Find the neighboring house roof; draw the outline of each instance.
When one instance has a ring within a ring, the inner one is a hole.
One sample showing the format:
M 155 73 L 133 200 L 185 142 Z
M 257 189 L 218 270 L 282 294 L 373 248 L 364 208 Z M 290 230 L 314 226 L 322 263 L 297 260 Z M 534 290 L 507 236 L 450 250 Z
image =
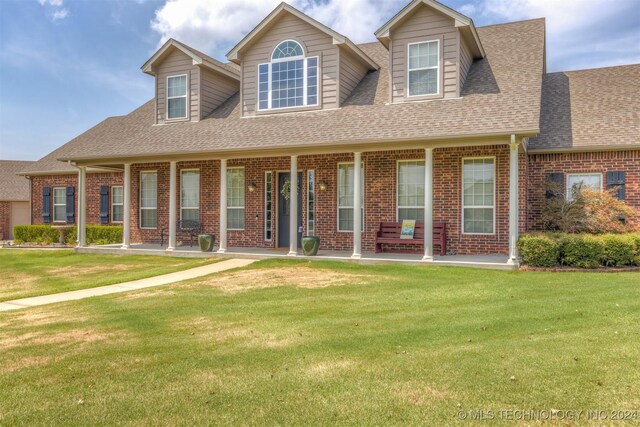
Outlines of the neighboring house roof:
M 0 160 L 0 201 L 29 201 L 30 196 L 29 187 L 29 181 L 24 176 L 16 175 L 20 172 L 35 162 L 29 161 L 18 161 Z
M 473 137 L 483 135 L 538 134 L 540 118 L 540 99 L 544 59 L 544 20 L 539 19 L 477 28 L 486 49 L 486 58 L 474 61 L 464 85 L 461 98 L 420 102 L 411 102 L 389 105 L 388 51 L 378 42 L 360 45 L 361 49 L 382 66 L 378 71 L 370 72 L 357 86 L 339 109 L 241 118 L 238 94 L 234 95 L 206 118 L 200 121 L 154 126 L 154 102 L 150 101 L 127 116 L 108 119 L 63 146 L 34 166 L 33 170 L 52 167 L 51 159 L 72 160 L 138 158 L 244 151 L 254 154 L 267 149 L 293 149 L 376 143 L 387 144 L 392 148 L 394 143 Z
M 544 76 L 542 94 L 542 110 L 540 120 L 541 133 L 538 137 L 529 139 L 530 150 L 568 150 L 636 148 L 640 147 L 640 64 L 566 72 L 551 73 Z
M 169 39 L 141 68 L 143 72 L 155 76 L 154 65 L 161 63 L 168 51 L 173 48 L 180 50 L 188 56 L 192 58 L 194 65 L 202 65 L 212 70 L 223 74 L 235 80 L 239 80 L 240 76 L 239 68 L 233 64 L 225 64 L 201 52 L 173 39 Z
M 430 7 L 447 16 L 455 20 L 455 27 L 459 28 L 472 53 L 475 58 L 481 58 L 485 56 L 485 52 L 472 19 L 434 0 L 413 0 L 379 29 L 375 32 L 375 36 L 387 47 L 389 44 L 391 30 L 408 18 L 417 7 L 423 5 Z
M 248 47 L 266 31 L 285 13 L 289 13 L 297 17 L 330 36 L 333 38 L 333 44 L 345 46 L 364 62 L 373 70 L 377 69 L 380 67 L 356 45 L 346 37 L 303 13 L 286 3 L 282 2 L 246 36 L 233 48 L 229 52 L 227 55 L 228 60 L 234 62 L 239 62 L 238 54 Z

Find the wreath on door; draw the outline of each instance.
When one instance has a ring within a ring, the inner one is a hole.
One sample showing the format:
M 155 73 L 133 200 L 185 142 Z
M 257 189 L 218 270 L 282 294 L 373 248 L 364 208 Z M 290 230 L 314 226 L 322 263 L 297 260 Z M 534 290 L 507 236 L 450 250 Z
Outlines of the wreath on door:
M 286 179 L 283 183 L 282 188 L 280 192 L 284 199 L 288 201 L 290 199 L 291 195 L 291 183 L 289 179 Z

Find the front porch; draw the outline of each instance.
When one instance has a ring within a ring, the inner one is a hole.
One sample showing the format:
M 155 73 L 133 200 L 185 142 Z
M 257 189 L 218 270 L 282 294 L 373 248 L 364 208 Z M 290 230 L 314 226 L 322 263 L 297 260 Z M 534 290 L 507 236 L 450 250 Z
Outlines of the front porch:
M 127 249 L 123 249 L 119 243 L 112 245 L 89 246 L 75 249 L 77 253 L 108 254 L 127 254 L 182 257 L 217 258 L 283 259 L 321 260 L 332 261 L 353 262 L 363 264 L 391 264 L 453 266 L 492 269 L 509 270 L 516 269 L 517 265 L 510 263 L 508 255 L 456 255 L 434 256 L 432 261 L 424 262 L 422 253 L 383 253 L 363 252 L 360 258 L 352 258 L 352 251 L 320 250 L 317 256 L 304 256 L 300 249 L 295 256 L 291 256 L 288 249 L 263 248 L 255 247 L 228 247 L 225 253 L 219 253 L 217 245 L 213 252 L 200 252 L 197 246 L 181 246 L 169 251 L 167 246 L 161 246 L 157 244 L 133 244 Z

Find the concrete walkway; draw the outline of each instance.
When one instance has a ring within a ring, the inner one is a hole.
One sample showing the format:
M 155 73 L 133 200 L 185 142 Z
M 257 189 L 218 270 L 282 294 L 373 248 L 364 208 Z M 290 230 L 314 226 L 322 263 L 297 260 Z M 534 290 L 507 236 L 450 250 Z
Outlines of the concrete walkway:
M 76 300 L 97 296 L 119 293 L 158 286 L 196 278 L 223 271 L 235 268 L 244 267 L 249 265 L 256 261 L 255 259 L 230 259 L 224 261 L 173 273 L 132 281 L 116 284 L 61 293 L 40 296 L 0 302 L 0 312 L 67 301 Z

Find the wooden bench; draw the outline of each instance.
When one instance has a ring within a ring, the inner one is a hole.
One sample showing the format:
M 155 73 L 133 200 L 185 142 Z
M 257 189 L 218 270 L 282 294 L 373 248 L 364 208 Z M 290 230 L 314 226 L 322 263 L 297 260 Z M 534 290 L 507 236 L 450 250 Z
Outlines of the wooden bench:
M 178 220 L 176 226 L 176 234 L 177 236 L 183 233 L 188 233 L 189 237 L 189 246 L 192 247 L 195 239 L 201 231 L 202 227 L 200 222 L 196 220 Z M 160 246 L 164 246 L 165 241 L 168 239 L 168 231 L 165 229 L 161 229 L 160 236 Z
M 416 222 L 416 225 L 413 239 L 400 239 L 401 229 L 401 222 L 382 222 L 376 236 L 375 245 L 376 253 L 384 252 L 383 245 L 388 244 L 417 245 L 424 247 L 424 222 Z M 433 222 L 433 238 L 434 254 L 446 255 L 446 222 Z

